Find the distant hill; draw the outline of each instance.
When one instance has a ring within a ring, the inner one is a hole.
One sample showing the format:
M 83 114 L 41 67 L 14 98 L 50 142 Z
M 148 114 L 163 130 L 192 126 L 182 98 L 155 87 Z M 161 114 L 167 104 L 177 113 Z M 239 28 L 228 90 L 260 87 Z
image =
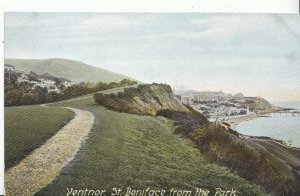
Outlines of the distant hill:
M 252 110 L 264 110 L 271 109 L 273 108 L 272 104 L 268 103 L 270 102 L 265 99 L 260 97 L 247 97 L 245 98 L 246 102 L 246 105 L 248 105 L 251 111 Z
M 5 59 L 5 64 L 9 64 L 14 66 L 19 69 L 23 70 L 28 73 L 31 71 L 33 71 L 40 75 L 45 74 L 49 74 L 53 76 L 61 78 L 65 78 L 75 83 L 84 82 L 119 82 L 123 79 L 132 79 L 132 78 L 119 74 L 112 72 L 77 61 L 59 58 L 54 58 L 50 59 Z

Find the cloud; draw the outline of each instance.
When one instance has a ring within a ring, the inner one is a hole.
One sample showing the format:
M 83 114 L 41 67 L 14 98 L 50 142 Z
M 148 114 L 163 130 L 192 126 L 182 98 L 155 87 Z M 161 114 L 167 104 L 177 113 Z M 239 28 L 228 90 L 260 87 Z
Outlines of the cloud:
M 231 15 L 225 14 L 227 15 L 213 15 L 210 17 L 206 17 L 194 18 L 190 21 L 192 25 L 197 26 L 206 26 L 210 27 L 205 31 L 197 32 L 181 32 L 180 35 L 186 38 L 197 39 L 210 37 L 214 37 L 216 39 L 228 39 L 240 34 L 249 32 L 258 31 L 266 27 L 270 20 L 269 16 L 257 15 L 243 15 L 245 14 L 237 15 Z
M 5 27 L 8 29 L 24 28 L 29 29 L 34 29 L 38 31 L 44 28 L 53 29 L 57 29 L 57 33 L 68 33 L 68 31 L 74 35 L 83 35 L 97 33 L 103 34 L 111 31 L 126 30 L 130 30 L 140 28 L 144 28 L 148 26 L 155 25 L 156 19 L 159 18 L 159 15 L 144 14 L 120 14 L 98 13 L 6 13 L 5 16 Z
M 81 23 L 81 27 L 86 28 L 94 28 L 101 27 L 107 29 L 116 29 L 125 28 L 131 26 L 135 26 L 139 25 L 139 21 L 131 19 L 127 17 L 114 15 L 105 15 L 101 16 L 96 16 L 86 20 Z
M 36 20 L 35 14 L 33 14 L 27 15 L 29 14 L 23 15 L 19 13 L 8 13 L 6 14 L 5 15 L 5 27 L 8 28 L 18 27 L 27 26 L 35 26 L 40 24 L 40 22 Z
M 80 16 L 73 13 L 42 13 L 44 14 L 32 12 L 34 13 L 20 12 L 16 12 L 18 13 L 6 13 L 5 16 L 5 27 L 9 28 L 24 27 L 32 28 L 32 27 L 36 28 L 45 27 L 50 27 L 64 25 L 69 26 L 66 24 L 73 24 L 77 22 L 80 18 Z
M 103 31 L 107 31 L 125 29 L 141 27 L 145 26 L 150 25 L 155 21 L 156 16 L 146 15 L 148 14 L 137 15 L 121 14 L 123 15 L 117 14 L 100 14 L 102 15 L 97 15 L 81 22 L 79 28 L 88 29 L 103 29 Z
M 272 14 L 274 15 L 270 15 L 273 17 L 275 21 L 284 27 L 284 29 L 296 39 L 297 39 L 298 43 L 300 43 L 300 22 L 299 20 L 295 20 L 295 17 L 291 17 L 291 15 L 287 15 L 286 17 L 283 17 L 277 14 Z

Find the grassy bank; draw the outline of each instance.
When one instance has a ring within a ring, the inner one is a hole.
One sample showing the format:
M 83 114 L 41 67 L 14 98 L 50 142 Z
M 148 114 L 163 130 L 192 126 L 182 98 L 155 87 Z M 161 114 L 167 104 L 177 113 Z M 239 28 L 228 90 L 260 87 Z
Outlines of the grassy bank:
M 277 195 L 299 195 L 299 176 L 297 167 L 299 163 L 299 149 L 290 149 L 281 145 L 270 145 L 273 140 L 265 140 L 264 145 L 260 142 L 242 137 L 235 131 L 231 129 L 227 130 L 219 124 L 212 123 L 207 126 L 200 126 L 193 121 L 198 121 L 199 117 L 194 117 L 189 114 L 184 115 L 176 111 L 169 110 L 159 111 L 158 115 L 161 115 L 176 121 L 177 127 L 176 132 L 181 134 L 192 140 L 203 153 L 214 161 L 231 169 L 241 176 L 265 188 L 270 193 Z
M 5 108 L 5 164 L 6 170 L 16 164 L 27 155 L 31 153 L 35 149 L 41 145 L 49 138 L 52 136 L 62 127 L 70 120 L 73 118 L 74 114 L 67 109 L 55 107 L 29 106 L 23 106 L 19 107 Z
M 93 97 L 70 101 L 57 103 L 62 106 L 68 106 L 87 110 L 92 112 L 95 116 L 95 124 L 86 142 L 75 158 L 51 184 L 36 195 L 66 195 L 67 188 L 82 189 L 110 189 L 114 187 L 118 187 L 124 190 L 128 186 L 138 189 L 149 188 L 167 189 L 171 188 L 184 189 L 205 188 L 213 191 L 215 187 L 229 190 L 234 189 L 238 191 L 238 195 L 266 195 L 260 191 L 259 187 L 254 185 L 232 173 L 226 168 L 213 164 L 194 147 L 191 143 L 174 133 L 175 128 L 172 122 L 162 117 L 141 116 L 115 112 L 108 110 L 101 106 L 95 105 Z

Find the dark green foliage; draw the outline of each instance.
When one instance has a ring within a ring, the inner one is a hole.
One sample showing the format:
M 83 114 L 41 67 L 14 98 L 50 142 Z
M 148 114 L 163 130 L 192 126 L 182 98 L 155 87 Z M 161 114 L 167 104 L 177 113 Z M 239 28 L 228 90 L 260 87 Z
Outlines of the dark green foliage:
M 176 125 L 180 126 L 180 128 L 176 129 L 176 133 L 179 133 L 187 136 L 188 135 L 193 132 L 194 129 L 205 126 L 209 124 L 209 122 L 206 117 L 199 113 L 194 111 L 195 110 L 191 109 L 190 112 L 184 112 L 176 111 L 168 109 L 164 109 L 166 110 L 159 110 L 157 114 L 157 116 L 163 116 L 172 120 L 174 120 Z
M 197 128 L 189 137 L 194 141 L 204 154 L 208 155 L 213 160 L 236 171 L 241 176 L 264 187 L 269 193 L 276 193 L 276 195 L 294 195 L 296 187 L 297 187 L 296 180 L 288 166 L 279 159 L 270 154 L 267 150 L 256 143 L 239 138 L 239 137 L 228 132 L 222 127 L 219 125 L 212 124 L 205 128 Z
M 36 104 L 47 103 L 64 100 L 79 96 L 90 94 L 95 92 L 109 89 L 117 87 L 122 87 L 130 85 L 136 84 L 137 82 L 125 79 L 118 83 L 113 82 L 108 84 L 100 82 L 96 84 L 88 83 L 83 83 L 75 84 L 69 87 L 60 86 L 62 91 L 61 93 L 49 93 L 47 88 L 36 87 L 32 90 L 32 84 L 23 82 L 19 84 L 17 82 L 18 75 L 15 73 L 11 75 L 10 72 L 5 71 L 5 106 L 9 107 L 10 106 L 31 105 Z M 61 85 L 61 82 L 65 81 L 65 79 L 52 77 L 46 74 L 44 77 L 47 79 L 55 79 L 58 85 Z M 32 71 L 29 75 L 29 79 L 36 81 L 39 76 Z

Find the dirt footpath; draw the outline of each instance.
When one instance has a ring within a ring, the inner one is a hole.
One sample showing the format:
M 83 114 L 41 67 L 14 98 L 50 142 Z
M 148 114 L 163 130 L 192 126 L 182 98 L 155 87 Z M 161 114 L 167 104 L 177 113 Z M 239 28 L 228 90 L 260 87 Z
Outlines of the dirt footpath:
M 6 195 L 10 195 L 14 196 L 19 195 L 32 195 L 51 183 L 60 173 L 63 167 L 67 165 L 72 160 L 89 133 L 94 123 L 94 116 L 91 112 L 73 108 L 65 107 L 75 112 L 75 117 L 65 126 L 60 130 L 43 145 L 35 150 L 18 164 L 5 172 L 5 189 Z

